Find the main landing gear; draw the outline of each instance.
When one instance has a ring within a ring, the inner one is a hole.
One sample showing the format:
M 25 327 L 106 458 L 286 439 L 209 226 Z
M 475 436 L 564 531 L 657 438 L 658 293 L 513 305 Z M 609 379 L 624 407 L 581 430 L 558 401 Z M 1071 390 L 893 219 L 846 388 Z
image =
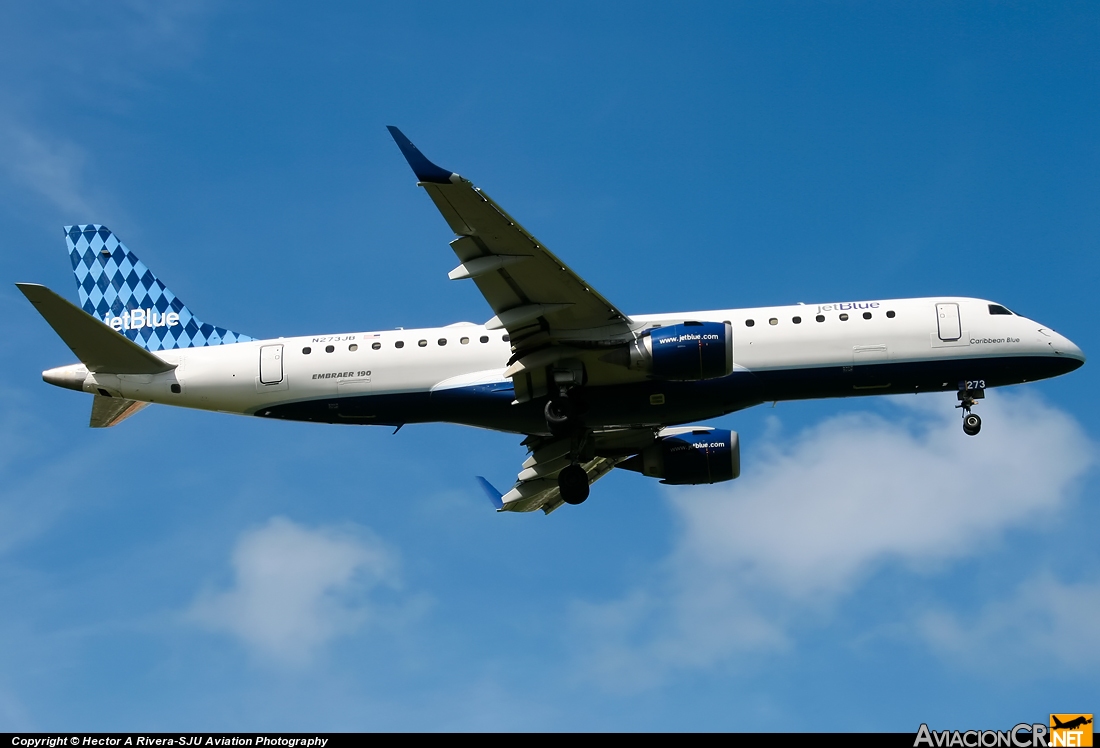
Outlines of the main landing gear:
M 566 503 L 573 505 L 581 504 L 588 498 L 590 491 L 590 483 L 586 472 L 579 462 L 592 458 L 584 453 L 591 451 L 591 433 L 584 428 L 581 416 L 583 408 L 575 397 L 563 387 L 558 396 L 548 400 L 544 408 L 544 415 L 548 429 L 554 437 L 569 438 L 573 441 L 570 451 L 571 463 L 559 472 L 557 478 L 561 498 Z
M 960 388 L 958 392 L 958 399 L 960 403 L 954 407 L 963 409 L 963 421 L 962 425 L 964 433 L 969 436 L 976 436 L 981 430 L 981 418 L 970 410 L 976 405 L 976 401 L 985 397 L 984 387 L 974 387 L 973 384 L 985 384 L 979 380 L 978 382 L 969 381 L 960 383 Z
M 579 464 L 569 464 L 558 473 L 558 484 L 561 497 L 564 502 L 573 505 L 578 505 L 582 503 L 588 498 L 590 491 L 590 485 L 587 473 Z
M 579 408 L 573 399 L 564 394 L 560 396 L 549 399 L 544 408 L 544 415 L 547 426 L 552 435 L 562 437 L 570 435 L 581 426 L 578 412 Z

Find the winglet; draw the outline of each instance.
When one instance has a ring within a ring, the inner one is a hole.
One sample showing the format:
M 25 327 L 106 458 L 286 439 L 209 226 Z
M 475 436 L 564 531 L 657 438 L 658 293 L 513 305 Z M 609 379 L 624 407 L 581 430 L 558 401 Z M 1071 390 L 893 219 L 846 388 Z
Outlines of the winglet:
M 451 184 L 452 172 L 438 166 L 427 159 L 397 127 L 387 126 L 388 130 L 420 182 Z
M 476 476 L 486 494 L 497 510 L 497 511 L 501 511 L 503 508 L 502 494 L 496 489 L 482 476 Z

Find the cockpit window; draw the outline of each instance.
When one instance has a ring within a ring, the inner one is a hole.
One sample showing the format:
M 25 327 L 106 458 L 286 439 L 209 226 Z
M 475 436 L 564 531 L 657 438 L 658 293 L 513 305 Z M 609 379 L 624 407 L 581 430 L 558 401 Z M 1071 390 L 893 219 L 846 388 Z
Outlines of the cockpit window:
M 1015 314 L 1005 307 L 1001 305 L 997 304 L 989 304 L 988 307 L 990 315 L 1012 315 Z

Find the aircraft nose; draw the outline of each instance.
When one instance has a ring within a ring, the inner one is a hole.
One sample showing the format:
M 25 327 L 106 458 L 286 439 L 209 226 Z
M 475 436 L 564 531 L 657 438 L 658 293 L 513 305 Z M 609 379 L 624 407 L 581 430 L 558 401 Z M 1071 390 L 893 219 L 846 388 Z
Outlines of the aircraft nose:
M 1073 342 L 1063 336 L 1058 336 L 1059 339 L 1055 342 L 1054 347 L 1058 354 L 1077 360 L 1082 364 L 1085 362 L 1086 358 L 1082 350 Z
M 1073 369 L 1077 368 L 1085 362 L 1086 358 L 1082 350 L 1074 343 L 1064 336 L 1048 328 L 1040 327 L 1039 331 L 1047 340 L 1050 346 L 1059 357 L 1063 357 L 1074 362 Z

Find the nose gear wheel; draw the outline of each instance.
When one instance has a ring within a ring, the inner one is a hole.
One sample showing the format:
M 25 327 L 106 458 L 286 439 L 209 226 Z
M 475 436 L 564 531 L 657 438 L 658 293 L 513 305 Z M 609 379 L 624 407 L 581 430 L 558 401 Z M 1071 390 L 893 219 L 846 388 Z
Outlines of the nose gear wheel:
M 979 416 L 971 412 L 972 408 L 977 404 L 977 400 L 984 399 L 984 389 L 976 389 L 974 390 L 963 388 L 958 393 L 959 404 L 954 407 L 963 409 L 963 423 L 962 425 L 964 433 L 969 436 L 975 436 L 980 432 L 981 426 L 981 420 Z
M 967 413 L 963 419 L 963 429 L 966 434 L 973 437 L 979 433 L 981 426 L 981 420 L 979 416 L 972 413 Z

